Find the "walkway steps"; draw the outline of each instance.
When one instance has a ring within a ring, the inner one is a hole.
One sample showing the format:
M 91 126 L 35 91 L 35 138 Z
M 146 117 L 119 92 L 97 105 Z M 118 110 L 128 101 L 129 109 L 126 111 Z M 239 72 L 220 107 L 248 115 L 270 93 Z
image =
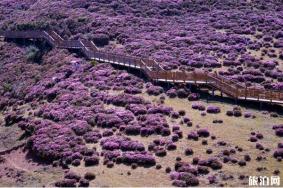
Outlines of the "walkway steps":
M 197 85 L 201 84 L 205 84 L 209 86 L 214 90 L 218 90 L 223 93 L 232 98 L 242 100 L 264 102 L 283 104 L 283 91 L 275 91 L 263 89 L 247 88 L 243 85 L 225 77 L 207 72 L 201 71 L 186 72 L 184 71 L 166 71 L 159 63 L 152 59 L 142 58 L 120 54 L 112 53 L 99 50 L 92 41 L 82 40 L 65 40 L 54 31 L 44 31 L 32 30 L 30 31 L 0 31 L 0 38 L 3 37 L 6 39 L 41 39 L 45 40 L 53 47 L 67 49 L 75 49 L 80 51 L 87 59 L 127 67 L 138 69 L 145 73 L 145 74 L 150 80 L 158 82 L 177 83 L 188 83 Z

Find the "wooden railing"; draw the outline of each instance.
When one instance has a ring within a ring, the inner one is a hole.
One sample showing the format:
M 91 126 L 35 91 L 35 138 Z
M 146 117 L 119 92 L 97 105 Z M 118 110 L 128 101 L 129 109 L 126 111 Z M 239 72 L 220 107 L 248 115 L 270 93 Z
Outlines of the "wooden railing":
M 93 42 L 85 40 L 63 40 L 55 31 L 0 31 L 0 37 L 3 37 L 7 39 L 44 39 L 53 47 L 71 49 L 78 49 L 89 59 L 95 59 L 101 62 L 105 62 L 134 68 L 142 70 L 148 78 L 154 81 L 161 81 L 175 83 L 193 83 L 197 84 L 201 83 L 205 83 L 233 98 L 268 102 L 281 103 L 283 104 L 283 91 L 275 91 L 263 89 L 252 88 L 248 88 L 239 83 L 222 76 L 215 74 L 197 70 L 197 71 L 188 72 L 182 71 L 165 71 L 159 63 L 152 59 L 142 58 L 120 54 L 102 51 L 99 51 Z

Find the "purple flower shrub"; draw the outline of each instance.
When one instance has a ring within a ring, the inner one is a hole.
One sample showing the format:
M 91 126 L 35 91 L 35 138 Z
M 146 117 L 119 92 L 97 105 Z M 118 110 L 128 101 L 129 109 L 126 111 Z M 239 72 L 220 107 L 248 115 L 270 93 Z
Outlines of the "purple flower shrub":
M 216 114 L 221 112 L 220 107 L 214 106 L 208 106 L 206 112 L 209 113 Z
M 280 3 L 273 1 L 252 1 L 248 3 L 242 0 L 238 2 L 222 1 L 212 5 L 206 3 L 179 1 L 150 1 L 143 3 L 134 1 L 126 2 L 68 2 L 64 0 L 52 2 L 52 16 L 45 16 L 51 3 L 37 4 L 36 12 L 37 19 L 28 20 L 17 12 L 28 13 L 32 18 L 35 10 L 31 8 L 33 2 L 27 4 L 9 0 L 9 11 L 0 11 L 0 15 L 3 19 L 0 23 L 1 28 L 18 29 L 48 28 L 54 29 L 64 37 L 73 39 L 82 38 L 93 40 L 97 45 L 103 46 L 106 51 L 135 55 L 139 57 L 152 57 L 159 61 L 164 69 L 171 70 L 191 71 L 199 69 L 214 71 L 230 79 L 245 83 L 248 87 L 257 86 L 278 90 L 282 90 L 283 77 L 279 59 L 282 59 L 282 33 L 278 26 L 281 20 Z M 87 143 L 100 143 L 108 139 L 101 153 L 109 168 L 115 162 L 137 165 L 154 165 L 156 162 L 153 155 L 145 150 L 144 146 L 138 141 L 118 139 L 123 134 L 148 136 L 156 134 L 166 136 L 166 144 L 155 142 L 150 144 L 148 149 L 157 156 L 164 156 L 177 146 L 176 142 L 182 137 L 182 131 L 176 127 L 170 127 L 166 119 L 172 117 L 179 118 L 182 123 L 192 127 L 192 122 L 180 113 L 176 114 L 172 109 L 162 105 L 155 105 L 136 95 L 142 92 L 145 84 L 143 80 L 125 71 L 117 70 L 106 64 L 90 65 L 63 50 L 55 49 L 44 55 L 40 65 L 27 62 L 23 58 L 25 49 L 6 42 L 1 48 L 0 91 L 0 111 L 6 111 L 11 107 L 26 104 L 36 112 L 30 112 L 28 119 L 22 118 L 22 114 L 6 114 L 4 120 L 6 125 L 16 124 L 30 135 L 27 150 L 40 159 L 53 161 L 62 165 L 68 164 L 78 165 L 83 163 L 87 166 L 100 164 L 99 153 L 86 147 Z M 178 163 L 173 176 L 173 186 L 193 186 L 198 184 L 199 175 L 205 175 L 212 169 L 219 169 L 223 166 L 218 159 L 199 160 L 193 165 Z M 169 98 L 179 97 L 194 101 L 199 99 L 199 95 L 182 88 L 171 88 L 165 93 Z M 88 178 L 70 178 L 66 176 L 63 180 L 56 182 L 55 186 L 88 186 Z M 207 130 L 198 129 L 187 134 L 189 139 L 211 136 Z M 158 95 L 164 92 L 162 87 L 147 84 L 146 90 L 149 94 Z M 256 132 L 249 140 L 257 142 L 257 149 L 267 149 L 258 142 L 263 138 Z M 282 159 L 282 143 L 274 152 L 274 158 Z M 207 113 L 219 113 L 220 109 L 216 107 L 207 107 Z M 230 158 L 231 163 L 246 165 L 241 159 Z M 241 116 L 242 112 L 233 109 L 228 113 L 232 116 Z M 282 128 L 278 125 L 274 130 L 277 136 L 282 136 Z M 192 108 L 205 111 L 205 106 L 192 104 Z M 216 179 L 213 174 L 207 177 L 210 183 L 215 183 Z M 219 141 L 218 146 L 225 146 L 227 142 Z M 86 19 L 69 17 L 84 15 Z M 220 66 L 225 66 L 225 71 L 218 71 Z M 253 115 L 243 113 L 244 117 L 253 117 Z M 250 52 L 258 52 L 259 56 L 250 54 Z M 250 36 L 256 37 L 258 40 L 251 40 Z M 271 61 L 266 61 L 264 57 L 270 57 Z M 74 60 L 79 62 L 75 65 L 71 64 Z M 251 7 L 258 11 L 250 11 Z
M 160 157 L 164 157 L 167 153 L 166 150 L 169 151 L 175 150 L 177 149 L 177 145 L 173 143 L 175 142 L 169 139 L 155 139 L 154 141 L 149 144 L 148 149 L 150 151 L 154 152 L 156 156 Z
M 100 164 L 99 163 L 99 157 L 95 155 L 96 156 L 88 156 L 84 157 L 85 166 L 92 166 Z
M 196 109 L 200 111 L 205 111 L 206 109 L 206 108 L 203 104 L 199 103 L 193 103 L 192 105 L 192 109 Z
M 124 130 L 125 134 L 130 135 L 140 135 L 141 133 L 142 126 L 137 123 L 133 123 L 131 124 L 127 125 L 129 126 L 124 127 Z
M 198 136 L 197 132 L 193 131 L 191 132 L 187 135 L 187 137 L 188 139 L 197 141 L 199 138 L 199 134 Z
M 227 116 L 241 117 L 242 115 L 242 111 L 240 107 L 234 107 L 233 110 L 228 110 L 226 113 Z M 248 118 L 252 116 L 252 114 L 250 113 L 246 113 L 244 114 L 245 118 Z
M 135 117 L 134 115 L 131 111 L 122 109 L 117 109 L 113 112 L 126 124 L 127 124 L 132 121 L 133 121 Z
M 159 114 L 170 115 L 172 113 L 173 109 L 174 108 L 163 106 L 165 105 L 152 106 L 154 105 L 147 105 L 148 111 L 147 110 L 148 114 Z
M 68 63 L 61 66 L 61 70 L 48 73 L 45 79 L 40 80 L 37 85 L 31 86 L 30 90 L 32 95 L 28 96 L 27 101 L 33 101 L 35 107 L 40 107 L 35 111 L 34 115 L 41 120 L 24 119 L 19 122 L 19 126 L 25 131 L 33 135 L 29 138 L 28 145 L 28 149 L 36 156 L 42 159 L 50 161 L 58 161 L 60 165 L 65 166 L 71 164 L 75 166 L 80 165 L 83 161 L 86 166 L 99 165 L 99 153 L 93 150 L 87 150 L 85 143 L 103 143 L 102 147 L 105 159 L 109 160 L 121 158 L 124 163 L 136 163 L 140 165 L 154 165 L 155 161 L 154 157 L 145 151 L 144 145 L 136 141 L 125 139 L 120 140 L 113 135 L 117 129 L 124 129 L 124 134 L 138 134 L 145 135 L 156 134 L 169 135 L 171 132 L 164 115 L 170 115 L 172 109 L 161 105 L 156 106 L 146 101 L 142 98 L 126 94 L 109 95 L 105 89 L 97 87 L 101 81 L 109 88 L 120 87 L 125 89 L 128 85 L 139 89 L 143 89 L 143 81 L 123 71 L 116 71 L 108 65 L 98 65 L 95 67 L 90 67 L 86 64 L 81 64 L 78 70 L 74 70 Z M 18 117 L 7 116 L 6 120 L 8 124 L 15 123 Z M 104 110 L 103 104 L 112 104 L 121 107 Z M 99 129 L 100 127 L 107 128 L 112 128 L 102 131 Z M 40 100 L 48 100 L 43 106 Z M 116 85 L 111 85 L 112 80 L 119 80 L 114 82 Z M 172 143 L 168 148 L 175 149 Z M 1 97 L 1 104 L 6 102 Z M 108 152 L 116 152 L 120 153 L 111 154 Z M 85 89 L 88 87 L 92 89 Z
M 163 93 L 164 91 L 162 87 L 158 86 L 151 85 L 147 88 L 146 92 L 150 95 L 158 96 L 159 95 Z
M 138 94 L 142 93 L 142 90 L 138 88 L 134 87 L 126 87 L 124 91 L 125 93 L 130 94 Z
M 117 114 L 111 114 L 99 113 L 95 115 L 95 120 L 96 126 L 106 128 L 110 128 L 115 127 L 119 128 L 121 125 L 125 125 L 124 124 L 123 120 L 116 115 Z
M 167 92 L 166 90 L 166 94 L 169 98 L 173 98 L 177 97 L 177 90 L 173 88 L 169 89 Z
M 196 101 L 200 99 L 200 95 L 197 93 L 191 93 L 190 95 L 189 93 L 188 100 L 191 101 Z
M 145 149 L 144 145 L 136 141 L 132 141 L 128 138 L 124 137 L 110 137 L 106 138 L 103 138 L 100 142 L 101 145 L 103 149 L 108 150 L 114 150 L 119 149 L 123 151 L 144 151 Z
M 273 157 L 279 159 L 277 160 L 282 160 L 283 156 L 283 144 L 282 143 L 278 143 L 277 148 L 274 152 L 273 155 Z
M 111 136 L 113 137 L 103 138 L 100 142 L 101 147 L 102 145 L 104 160 L 107 161 L 114 161 L 117 163 L 133 164 L 137 164 L 143 166 L 150 166 L 155 165 L 155 160 L 153 156 L 149 153 L 145 151 L 145 148 L 143 144 L 139 142 L 135 141 L 133 141 L 129 138 L 121 136 Z
M 208 137 L 210 136 L 210 132 L 206 129 L 200 129 L 196 131 L 193 131 L 189 132 L 188 136 L 187 134 L 187 138 L 190 140 L 194 140 L 196 141 L 200 138 L 198 137 Z
M 199 181 L 198 177 L 204 175 L 209 174 L 210 170 L 208 169 L 210 168 L 214 170 L 218 170 L 222 168 L 222 163 L 217 160 L 219 159 L 214 158 L 210 158 L 206 160 L 201 160 L 197 158 L 193 158 L 193 164 L 187 163 L 188 162 L 177 161 L 175 164 L 175 171 L 170 172 L 170 179 L 172 180 L 172 184 L 175 186 L 195 186 L 199 185 Z M 192 152 L 188 150 L 190 155 Z
M 75 187 L 77 182 L 75 181 L 77 180 L 71 179 L 64 179 L 62 180 L 56 181 L 55 184 L 56 187 Z
M 196 131 L 198 132 L 197 133 L 199 137 L 209 137 L 210 135 L 209 131 L 206 129 L 200 129 Z
M 153 134 L 160 134 L 166 136 L 170 135 L 170 129 L 168 128 L 169 126 L 164 116 L 160 114 L 149 114 L 145 116 L 140 116 L 139 115 L 138 120 L 142 127 L 141 130 L 140 134 L 143 136 L 147 136 Z
M 1 23 L 2 28 L 21 29 L 48 28 L 55 29 L 64 37 L 92 39 L 97 45 L 103 46 L 106 50 L 110 50 L 119 53 L 127 53 L 141 57 L 149 55 L 161 62 L 165 69 L 169 69 L 192 70 L 198 68 L 216 69 L 222 66 L 226 66 L 232 69 L 242 68 L 238 74 L 242 74 L 243 69 L 252 68 L 256 69 L 263 68 L 275 70 L 280 66 L 275 60 L 266 61 L 261 57 L 255 57 L 249 54 L 250 50 L 259 52 L 263 55 L 269 56 L 273 59 L 280 58 L 273 50 L 282 47 L 282 40 L 280 28 L 277 28 L 281 18 L 280 13 L 280 3 L 271 1 L 267 3 L 261 0 L 260 2 L 255 2 L 247 3 L 243 1 L 239 3 L 231 2 L 223 2 L 212 5 L 205 3 L 201 5 L 196 2 L 189 3 L 180 1 L 176 2 L 169 2 L 151 1 L 141 5 L 138 4 L 140 12 L 136 10 L 137 2 L 125 3 L 127 2 L 119 2 L 118 5 L 108 6 L 112 3 L 98 2 L 96 3 L 88 2 L 81 6 L 74 5 L 68 6 L 65 1 L 53 3 L 52 8 L 55 10 L 52 17 L 47 17 L 39 16 L 39 18 L 44 24 L 37 20 L 30 22 L 26 20 L 16 21 L 22 18 L 14 11 L 9 12 L 16 20 L 10 23 L 6 12 L 2 11 L 1 16 L 7 19 Z M 96 87 L 109 89 L 115 87 L 119 87 L 127 84 L 131 86 L 140 85 L 141 81 L 125 73 L 117 78 L 118 71 L 101 71 L 93 74 L 97 83 Z M 84 19 L 72 19 L 57 12 L 58 6 L 67 15 L 84 15 Z M 243 73 L 243 75 L 248 75 L 247 80 L 252 75 L 251 80 L 256 82 L 263 78 L 252 78 L 259 76 L 251 74 Z M 245 11 L 250 9 L 255 6 L 259 12 L 250 12 L 247 15 Z M 39 14 L 46 12 L 46 7 L 39 7 Z M 9 3 L 14 10 L 17 2 L 14 1 Z M 114 10 L 118 16 L 114 19 L 112 18 Z M 96 23 L 85 24 L 91 20 L 96 20 Z M 203 31 L 197 31 L 193 28 L 203 28 Z M 259 40 L 251 40 L 250 35 L 255 37 Z M 239 15 L 239 20 L 233 17 L 235 14 Z M 135 17 L 135 19 L 129 21 L 129 17 Z M 76 74 L 74 70 L 70 70 L 73 72 L 66 74 Z M 21 10 L 26 13 L 28 8 Z M 261 34 L 256 33 L 256 30 L 260 30 Z M 217 60 L 223 57 L 223 62 Z M 262 18 L 263 13 L 268 16 Z M 211 13 L 214 18 L 209 18 Z M 133 29 L 139 26 L 139 30 Z M 178 22 L 179 18 L 184 21 Z M 54 21 L 58 24 L 54 26 Z M 158 30 L 154 29 L 158 25 Z M 115 40 L 115 44 L 110 42 Z M 199 22 L 200 18 L 204 21 Z M 189 23 L 192 27 L 188 28 Z M 228 8 L 231 11 L 227 13 Z M 29 13 L 33 13 L 33 9 Z M 143 19 L 146 17 L 151 19 Z
M 134 115 L 138 116 L 139 115 L 147 114 L 147 107 L 145 105 L 141 104 L 130 104 L 126 106 L 126 109 L 129 110 L 134 113 Z
M 116 106 L 124 106 L 132 104 L 143 104 L 145 101 L 140 97 L 127 94 L 119 94 L 121 95 L 114 96 L 110 96 L 107 100 L 107 102 L 112 104 Z
M 80 151 L 85 148 L 85 147 L 81 139 L 75 135 L 73 131 L 70 128 L 64 127 L 64 125 L 55 124 L 51 122 L 47 121 L 33 122 L 33 126 L 35 130 L 34 134 L 29 138 L 28 145 L 33 154 L 43 159 L 49 160 L 49 161 L 61 159 L 66 160 L 70 160 L 70 162 L 76 159 L 82 159 L 82 157 L 77 158 L 73 155 L 77 152 L 81 157 Z
M 244 117 L 247 118 L 255 118 L 256 116 L 252 114 L 253 113 L 246 111 L 248 112 L 244 112 Z
M 283 125 L 275 125 L 272 127 L 275 131 L 275 134 L 280 137 L 283 137 Z
M 91 126 L 85 121 L 78 121 L 80 120 L 76 121 L 70 125 L 71 129 L 75 132 L 75 134 L 79 136 L 84 135 L 84 134 L 89 132 L 90 130 L 91 132 Z
M 102 137 L 102 135 L 99 130 L 91 130 L 93 131 L 89 131 L 83 135 L 83 137 L 86 143 L 98 143 L 98 142 Z
M 141 166 L 152 166 L 156 164 L 156 161 L 154 157 L 149 153 L 145 151 L 139 152 L 127 151 L 129 152 L 124 152 L 120 158 L 117 158 L 117 161 L 127 164 L 133 164 L 135 163 Z

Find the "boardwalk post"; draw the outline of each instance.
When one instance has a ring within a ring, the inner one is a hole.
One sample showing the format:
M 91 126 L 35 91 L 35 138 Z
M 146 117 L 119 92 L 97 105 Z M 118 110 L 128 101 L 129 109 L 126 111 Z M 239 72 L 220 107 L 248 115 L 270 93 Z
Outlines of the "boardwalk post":
M 245 101 L 247 98 L 247 84 L 245 82 Z
M 196 85 L 197 81 L 196 76 L 196 72 L 194 70 L 193 73 L 193 79 Z

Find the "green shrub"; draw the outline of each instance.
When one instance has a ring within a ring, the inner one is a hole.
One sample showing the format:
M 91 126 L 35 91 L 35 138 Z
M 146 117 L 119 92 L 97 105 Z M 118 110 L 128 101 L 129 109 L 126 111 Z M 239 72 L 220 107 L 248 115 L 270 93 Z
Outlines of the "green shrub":
M 12 85 L 8 83 L 4 82 L 2 86 L 4 91 L 4 93 L 12 91 Z
M 26 53 L 26 57 L 28 61 L 30 61 L 38 63 L 41 61 L 41 57 L 42 55 L 40 51 L 37 47 L 33 46 L 29 46 L 27 49 Z
M 94 60 L 93 59 L 90 63 L 92 64 L 90 65 L 96 66 L 97 64 L 98 63 Z
M 35 22 L 31 22 L 27 23 L 16 24 L 15 26 L 16 28 L 14 29 L 19 30 L 30 30 L 45 29 L 49 29 L 50 27 L 49 23 L 45 21 L 39 21 Z

